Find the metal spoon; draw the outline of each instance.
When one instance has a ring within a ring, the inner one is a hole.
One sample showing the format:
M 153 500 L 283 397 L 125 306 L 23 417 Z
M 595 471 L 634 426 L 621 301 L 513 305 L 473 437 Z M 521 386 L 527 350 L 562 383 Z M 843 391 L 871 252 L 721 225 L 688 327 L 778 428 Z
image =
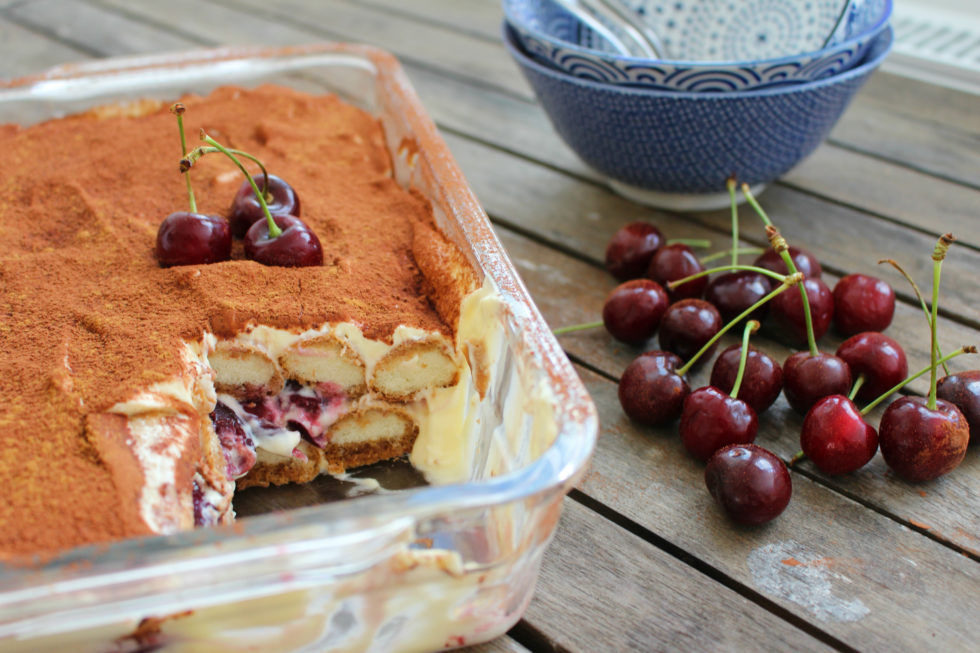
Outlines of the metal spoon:
M 629 56 L 658 59 L 663 49 L 655 35 L 645 25 L 641 28 L 642 22 L 634 12 L 617 0 L 554 0 L 588 27 L 610 43 L 622 54 Z M 626 38 L 625 40 L 606 27 L 606 23 L 615 25 Z

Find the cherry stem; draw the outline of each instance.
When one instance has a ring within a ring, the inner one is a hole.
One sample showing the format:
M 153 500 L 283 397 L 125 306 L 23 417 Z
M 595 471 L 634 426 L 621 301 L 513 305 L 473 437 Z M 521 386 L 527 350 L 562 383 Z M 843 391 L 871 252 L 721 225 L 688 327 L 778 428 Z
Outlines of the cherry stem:
M 731 254 L 736 257 L 741 255 L 752 254 L 762 254 L 765 250 L 761 248 L 751 247 L 746 247 L 744 248 L 737 248 L 733 250 L 725 250 L 708 255 L 700 258 L 701 263 L 704 264 L 722 258 Z
M 184 156 L 180 163 L 181 171 L 186 171 L 196 163 L 198 159 L 207 154 L 221 152 L 221 150 L 215 147 L 200 146 Z M 262 189 L 263 195 L 267 202 L 271 201 L 272 197 L 268 192 L 268 173 L 263 163 L 255 156 L 243 151 L 232 148 L 224 148 L 229 152 L 237 156 L 241 156 L 246 158 L 258 165 L 261 170 L 263 177 L 263 184 Z
M 668 282 L 667 286 L 671 289 L 688 282 L 717 272 L 734 271 L 752 271 L 772 278 L 783 283 L 789 276 L 756 266 L 734 264 L 707 269 L 680 279 Z
M 746 324 L 743 333 L 742 344 L 740 354 L 739 365 L 732 389 L 729 393 L 731 397 L 736 399 L 742 383 L 747 360 L 750 336 L 759 329 L 760 323 L 756 320 L 749 320 Z
M 182 157 L 187 155 L 186 141 L 182 115 L 186 111 L 186 107 L 181 103 L 175 103 L 170 107 L 170 111 L 176 116 L 181 145 Z M 197 213 L 197 206 L 195 197 L 192 186 L 190 175 L 188 171 L 182 171 L 185 176 L 185 180 L 188 194 L 190 211 L 193 213 Z
M 853 401 L 860 389 L 864 384 L 866 380 L 866 376 L 863 373 L 858 376 L 848 396 L 849 400 Z
M 216 148 L 231 159 L 243 173 L 253 190 L 266 218 L 270 238 L 275 238 L 281 235 L 282 231 L 275 222 L 265 200 L 264 193 L 258 187 L 253 178 L 248 172 L 238 158 L 230 151 L 208 135 L 202 129 L 201 138 L 208 144 Z
M 920 302 L 920 305 L 931 329 L 932 320 L 930 311 L 918 286 L 908 273 L 893 259 L 883 259 L 878 261 L 879 264 L 888 263 L 894 267 L 908 282 L 912 287 L 916 295 Z M 937 356 L 942 357 L 942 353 L 937 342 Z M 944 362 L 943 367 L 946 374 L 951 374 Z
M 806 457 L 805 453 L 801 450 L 794 454 L 789 461 L 788 466 L 791 467 L 795 466 L 797 463 L 805 459 Z
M 733 175 L 726 180 L 726 186 L 729 192 L 731 203 L 732 246 L 731 255 L 731 264 L 736 266 L 737 262 L 738 237 L 739 229 L 736 190 L 736 180 Z
M 938 347 L 937 336 L 938 300 L 940 285 L 941 267 L 950 246 L 956 237 L 948 233 L 941 236 L 937 242 L 932 256 L 933 262 L 933 280 L 930 328 L 931 337 L 930 356 L 931 367 L 930 378 L 930 388 L 927 405 L 930 410 L 935 410 L 937 403 L 937 355 Z
M 752 193 L 748 184 L 743 182 L 742 187 L 743 194 L 750 205 L 757 213 L 767 227 L 766 232 L 773 249 L 780 255 L 790 272 L 794 273 L 799 272 L 788 250 L 788 245 Z M 804 283 L 800 283 L 799 288 L 801 295 L 807 333 L 808 347 L 811 356 L 816 356 L 819 352 L 813 330 L 811 310 Z
M 705 239 L 685 238 L 676 238 L 674 239 L 668 239 L 666 242 L 667 245 L 680 244 L 687 245 L 693 248 L 706 248 L 711 247 L 712 244 L 710 240 Z
M 867 414 L 886 398 L 912 381 L 922 376 L 928 372 L 935 370 L 937 366 L 965 353 L 973 354 L 978 352 L 976 346 L 964 346 L 947 355 L 906 378 L 895 386 L 889 389 L 870 403 L 863 409 L 859 412 L 863 415 Z
M 604 322 L 600 321 L 591 322 L 557 328 L 551 332 L 555 335 L 561 335 L 572 332 L 596 328 L 604 325 Z
M 749 307 L 725 325 L 694 354 L 691 359 L 680 368 L 674 371 L 680 376 L 684 376 L 701 356 L 706 352 L 729 330 L 736 324 L 769 301 L 774 297 L 781 293 L 791 286 L 799 283 L 803 279 L 803 275 L 797 272 L 786 277 L 783 282 L 768 294 Z

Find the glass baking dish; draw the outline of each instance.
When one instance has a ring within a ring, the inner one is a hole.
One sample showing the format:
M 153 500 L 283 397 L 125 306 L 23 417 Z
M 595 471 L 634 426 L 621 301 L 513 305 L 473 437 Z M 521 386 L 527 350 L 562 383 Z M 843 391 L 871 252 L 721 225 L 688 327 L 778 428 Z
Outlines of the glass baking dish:
M 501 321 L 503 343 L 484 401 L 469 478 L 463 483 L 425 486 L 242 518 L 233 525 L 74 549 L 44 563 L 8 560 L 0 565 L 0 647 L 5 651 L 256 650 L 269 651 L 430 651 L 486 641 L 502 634 L 519 619 L 531 596 L 544 549 L 553 536 L 563 496 L 583 472 L 595 444 L 599 422 L 589 396 L 531 300 L 475 198 L 396 60 L 382 50 L 351 44 L 320 44 L 280 49 L 229 48 L 156 56 L 109 59 L 59 67 L 40 75 L 0 83 L 0 123 L 30 124 L 99 106 L 148 98 L 169 102 L 186 93 L 205 93 L 222 84 L 253 86 L 270 81 L 313 93 L 332 92 L 380 118 L 399 183 L 420 191 L 431 201 L 437 222 L 502 299 L 493 319 Z

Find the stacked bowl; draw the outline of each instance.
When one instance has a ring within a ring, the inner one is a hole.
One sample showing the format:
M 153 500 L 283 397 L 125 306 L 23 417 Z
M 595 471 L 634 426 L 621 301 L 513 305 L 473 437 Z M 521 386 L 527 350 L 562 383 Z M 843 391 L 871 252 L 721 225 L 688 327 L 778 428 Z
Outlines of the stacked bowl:
M 674 210 L 703 210 L 724 207 L 730 202 L 724 183 L 731 175 L 759 190 L 797 164 L 823 141 L 862 84 L 889 53 L 893 37 L 889 23 L 893 0 L 672 0 L 504 0 L 504 42 L 527 79 L 559 135 L 586 163 L 604 176 L 615 191 L 641 203 Z

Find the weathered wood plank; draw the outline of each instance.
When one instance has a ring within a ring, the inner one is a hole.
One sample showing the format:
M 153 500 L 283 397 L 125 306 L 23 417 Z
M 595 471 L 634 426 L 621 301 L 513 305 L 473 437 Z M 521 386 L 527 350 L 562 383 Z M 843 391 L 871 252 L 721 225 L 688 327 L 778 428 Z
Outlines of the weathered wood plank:
M 927 175 L 903 166 L 895 165 L 831 145 L 819 148 L 807 159 L 781 179 L 783 183 L 833 201 L 885 217 L 889 220 L 932 234 L 938 229 L 949 230 L 960 236 L 960 242 L 975 248 L 980 247 L 980 235 L 975 228 L 980 209 L 980 190 Z
M 499 43 L 461 33 L 457 30 L 412 18 L 405 15 L 336 0 L 321 0 L 312 4 L 301 0 L 208 0 L 234 7 L 247 7 L 257 15 L 289 25 L 304 25 L 314 29 L 324 37 L 368 43 L 388 50 L 404 61 L 422 64 L 444 72 L 493 85 L 528 98 L 532 95 L 524 79 L 515 73 L 512 62 L 503 54 L 503 46 Z
M 751 588 L 859 650 L 884 650 L 901 633 L 901 647 L 911 650 L 968 650 L 980 635 L 980 627 L 975 618 L 975 596 L 980 577 L 980 565 L 794 472 L 793 498 L 783 515 L 761 528 L 738 527 L 727 520 L 713 502 L 703 483 L 704 465 L 686 455 L 673 429 L 637 428 L 619 410 L 615 384 L 583 370 L 581 374 L 598 407 L 602 431 L 592 466 L 580 486 L 583 492 Z M 761 434 L 757 442 L 767 448 L 772 444 Z
M 503 12 L 499 0 L 428 0 L 424 2 L 406 2 L 402 0 L 359 0 L 359 4 L 402 13 L 436 24 L 447 25 L 464 32 L 469 32 L 491 40 L 500 40 L 500 26 L 503 19 Z
M 198 0 L 169 0 L 165 3 L 153 2 L 134 3 L 123 0 L 95 0 L 94 5 L 145 23 L 162 31 L 177 32 L 198 43 L 209 45 L 235 45 L 286 46 L 318 41 L 322 38 L 315 30 L 303 25 L 282 24 L 237 8 Z
M 197 44 L 175 33 L 154 28 L 112 12 L 108 12 L 88 4 L 59 0 L 37 0 L 11 6 L 5 13 L 9 18 L 30 26 L 37 31 L 57 39 L 64 44 L 104 56 L 149 52 L 158 52 L 184 49 Z
M 6 20 L 0 11 L 0 55 L 0 78 L 13 78 L 27 75 L 63 63 L 85 59 L 89 56 L 82 50 L 68 46 L 56 40 L 49 39 L 36 32 Z
M 827 646 L 769 613 L 728 588 L 687 567 L 655 547 L 567 498 L 556 536 L 543 561 L 537 588 L 526 614 L 529 620 L 558 646 L 571 651 L 753 650 L 763 642 L 768 650 L 825 650 Z

